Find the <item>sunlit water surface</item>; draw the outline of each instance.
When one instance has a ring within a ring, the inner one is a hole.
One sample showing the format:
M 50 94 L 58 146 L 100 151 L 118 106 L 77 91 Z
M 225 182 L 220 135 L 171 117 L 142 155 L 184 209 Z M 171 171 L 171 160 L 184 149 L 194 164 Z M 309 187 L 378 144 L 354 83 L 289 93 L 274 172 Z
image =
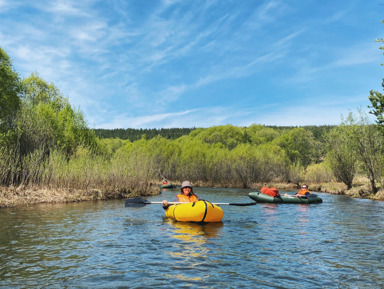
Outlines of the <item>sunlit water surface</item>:
M 224 215 L 222 223 L 201 224 L 174 222 L 165 218 L 161 205 L 153 204 L 138 208 L 125 208 L 124 200 L 48 205 L 0 209 L 0 287 L 5 288 L 175 288 L 180 287 L 201 288 L 384 288 L 384 202 L 372 201 L 319 193 L 324 202 L 320 204 L 305 205 L 289 204 L 260 204 L 244 207 L 223 205 Z M 253 202 L 247 196 L 250 190 L 232 189 L 195 188 L 195 192 L 201 197 L 212 202 Z M 168 190 L 157 196 L 146 198 L 151 201 L 172 200 L 178 190 Z

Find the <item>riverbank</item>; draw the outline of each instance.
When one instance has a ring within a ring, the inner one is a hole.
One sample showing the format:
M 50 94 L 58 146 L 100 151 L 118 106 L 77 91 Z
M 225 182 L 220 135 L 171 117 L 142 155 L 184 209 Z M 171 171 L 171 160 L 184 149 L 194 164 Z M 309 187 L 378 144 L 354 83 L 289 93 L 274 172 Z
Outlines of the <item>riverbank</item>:
M 88 190 L 59 188 L 59 189 L 33 187 L 23 188 L 17 188 L 12 186 L 10 187 L 0 187 L 0 208 L 19 206 L 25 206 L 42 203 L 63 203 L 100 200 L 119 199 L 140 196 L 156 195 L 160 193 L 159 186 L 151 186 L 147 192 L 143 193 L 127 190 L 122 190 L 113 192 L 94 189 Z
M 25 206 L 42 203 L 63 203 L 100 200 L 119 199 L 141 196 L 147 196 L 161 194 L 160 186 L 151 184 L 146 192 L 136 192 L 128 190 L 123 190 L 112 192 L 108 192 L 96 189 L 86 190 L 69 189 L 61 188 L 57 189 L 32 187 L 33 188 L 18 187 L 0 187 L 0 208 L 19 206 Z M 309 191 L 323 192 L 333 194 L 345 195 L 356 198 L 363 198 L 384 201 L 384 191 L 379 191 L 375 196 L 369 192 L 369 184 L 364 182 L 356 184 L 351 190 L 347 190 L 346 184 L 333 182 L 331 183 L 317 183 L 309 184 Z M 263 186 L 275 187 L 281 191 L 291 190 L 292 191 L 299 190 L 299 185 L 291 183 L 267 183 L 263 184 L 253 184 L 251 187 L 257 191 Z M 219 184 L 215 184 L 200 182 L 196 182 L 193 186 L 212 187 L 224 187 Z

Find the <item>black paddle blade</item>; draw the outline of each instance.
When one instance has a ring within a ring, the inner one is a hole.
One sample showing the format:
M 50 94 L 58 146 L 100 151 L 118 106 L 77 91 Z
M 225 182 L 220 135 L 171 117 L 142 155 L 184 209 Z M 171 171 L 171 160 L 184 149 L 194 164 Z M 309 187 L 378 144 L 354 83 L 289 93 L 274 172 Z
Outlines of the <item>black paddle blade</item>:
M 135 198 L 130 198 L 125 200 L 125 207 L 142 207 L 148 204 L 152 204 L 150 202 L 142 198 L 137 197 Z
M 252 203 L 229 203 L 229 205 L 238 206 L 250 206 L 255 205 L 258 203 L 256 202 Z

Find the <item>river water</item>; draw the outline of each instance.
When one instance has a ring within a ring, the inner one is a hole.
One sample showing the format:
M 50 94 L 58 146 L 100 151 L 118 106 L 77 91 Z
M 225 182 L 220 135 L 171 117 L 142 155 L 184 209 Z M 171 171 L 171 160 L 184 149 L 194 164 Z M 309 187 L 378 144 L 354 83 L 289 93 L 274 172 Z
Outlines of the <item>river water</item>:
M 343 196 L 318 193 L 323 199 L 323 203 L 308 205 L 286 204 L 260 204 L 245 207 L 222 205 L 224 216 L 222 223 L 210 224 L 200 224 L 175 222 L 165 218 L 161 205 L 153 204 L 138 208 L 125 208 L 123 200 L 46 205 L 0 209 L 0 288 L 239 288 L 384 288 L 384 202 L 356 199 Z M 247 195 L 251 190 L 237 189 L 195 188 L 195 192 L 201 197 L 212 202 L 252 202 Z M 178 190 L 168 190 L 157 196 L 147 197 L 149 201 L 173 200 Z

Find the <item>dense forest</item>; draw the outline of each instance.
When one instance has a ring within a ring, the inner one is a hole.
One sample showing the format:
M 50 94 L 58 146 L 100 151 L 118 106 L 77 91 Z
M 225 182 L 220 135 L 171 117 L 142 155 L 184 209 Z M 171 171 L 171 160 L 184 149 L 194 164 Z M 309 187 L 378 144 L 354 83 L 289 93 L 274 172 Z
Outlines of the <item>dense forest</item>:
M 177 128 L 145 129 L 137 129 L 129 128 L 125 129 L 121 128 L 115 129 L 99 129 L 93 129 L 97 137 L 101 138 L 118 138 L 124 140 L 128 140 L 133 141 L 138 140 L 144 137 L 147 139 L 151 139 L 155 137 L 160 136 L 167 139 L 176 139 L 182 136 L 187 135 L 196 128 Z M 305 129 L 311 131 L 316 139 L 321 141 L 324 140 L 324 136 L 335 126 L 326 125 L 321 126 L 304 126 Z M 294 126 L 265 126 L 276 130 L 281 132 L 295 128 Z
M 157 136 L 161 136 L 167 139 L 176 139 L 184 135 L 187 135 L 196 128 L 173 128 L 165 129 L 167 128 L 155 129 L 137 129 L 129 128 L 125 129 L 121 128 L 111 129 L 103 129 L 97 128 L 99 129 L 93 129 L 97 137 L 102 138 L 118 138 L 124 140 L 128 140 L 133 141 L 141 139 L 143 136 L 148 139 L 151 139 Z
M 376 124 L 370 123 L 366 114 L 359 110 L 356 114 L 351 113 L 336 126 L 277 127 L 254 124 L 248 127 L 226 125 L 204 128 L 138 129 L 89 129 L 81 111 L 72 108 L 69 102 L 54 84 L 47 82 L 34 73 L 24 79 L 20 78 L 6 52 L 0 48 L 0 187 L 0 207 L 9 196 L 9 188 L 14 188 L 14 193 L 19 195 L 33 188 L 54 191 L 58 190 L 68 195 L 74 192 L 81 192 L 91 198 L 104 198 L 145 194 L 158 190 L 158 184 L 163 176 L 176 183 L 186 179 L 195 183 L 216 186 L 255 188 L 262 184 L 289 183 L 319 183 L 342 182 L 348 190 L 355 185 L 357 176 L 364 176 L 369 182 L 369 189 L 362 195 L 376 195 L 383 186 L 384 168 L 384 132 L 383 128 L 384 96 L 381 92 L 371 91 L 369 97 L 371 112 L 377 119 Z M 72 196 L 73 201 L 80 198 Z

